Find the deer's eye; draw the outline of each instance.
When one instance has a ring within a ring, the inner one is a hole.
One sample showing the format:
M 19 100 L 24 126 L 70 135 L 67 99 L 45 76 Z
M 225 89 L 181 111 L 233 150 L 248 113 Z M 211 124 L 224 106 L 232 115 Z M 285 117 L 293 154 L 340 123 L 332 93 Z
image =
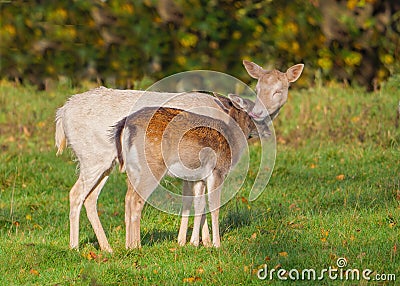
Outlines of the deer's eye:
M 282 92 L 278 91 L 274 93 L 273 96 L 273 97 L 280 96 L 281 96 Z

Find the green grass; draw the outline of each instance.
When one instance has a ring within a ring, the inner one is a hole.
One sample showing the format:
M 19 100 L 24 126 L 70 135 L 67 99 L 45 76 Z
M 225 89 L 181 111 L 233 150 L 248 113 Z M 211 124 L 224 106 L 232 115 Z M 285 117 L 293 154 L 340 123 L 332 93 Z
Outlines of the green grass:
M 144 209 L 142 227 L 142 249 L 130 251 L 124 250 L 124 210 L 125 176 L 114 171 L 99 199 L 99 214 L 115 254 L 110 255 L 100 251 L 93 232 L 83 210 L 81 218 L 80 251 L 69 250 L 68 192 L 78 175 L 71 153 L 56 158 L 53 138 L 55 110 L 72 94 L 86 89 L 75 90 L 62 85 L 49 92 L 38 92 L 28 87 L 15 87 L 4 81 L 0 86 L 0 285 L 163 285 L 192 284 L 205 285 L 290 284 L 290 281 L 280 282 L 275 274 L 274 280 L 258 280 L 256 273 L 262 267 L 291 270 L 314 269 L 318 272 L 325 268 L 334 267 L 339 256 L 348 260 L 347 268 L 374 270 L 373 277 L 377 274 L 395 274 L 400 280 L 400 225 L 400 154 L 399 149 L 400 133 L 396 125 L 396 112 L 400 94 L 400 81 L 398 77 L 391 80 L 380 92 L 368 94 L 358 89 L 347 89 L 337 86 L 290 92 L 289 101 L 275 122 L 278 149 L 275 168 L 269 184 L 261 196 L 254 202 L 247 202 L 248 184 L 221 211 L 222 248 L 218 249 L 191 246 L 179 247 L 176 241 L 180 218 L 149 207 Z M 324 278 L 314 285 L 331 285 L 334 281 Z M 359 284 L 337 280 L 334 284 Z M 306 286 L 310 281 L 301 282 Z

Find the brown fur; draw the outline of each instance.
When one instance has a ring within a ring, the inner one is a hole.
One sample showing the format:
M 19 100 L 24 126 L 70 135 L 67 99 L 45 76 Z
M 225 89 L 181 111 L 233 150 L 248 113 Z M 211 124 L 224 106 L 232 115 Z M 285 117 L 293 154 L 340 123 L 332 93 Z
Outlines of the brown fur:
M 177 146 L 179 143 L 179 155 L 183 163 L 187 168 L 194 169 L 200 167 L 201 163 L 198 155 L 202 149 L 208 147 L 216 152 L 218 165 L 229 163 L 231 162 L 231 153 L 228 141 L 225 137 L 232 138 L 231 130 L 225 128 L 225 124 L 221 121 L 198 115 L 178 109 L 168 108 L 145 108 L 131 116 L 120 121 L 116 126 L 115 136 L 118 153 L 118 159 L 121 165 L 125 164 L 121 152 L 121 143 L 120 136 L 126 120 L 126 125 L 131 135 L 132 135 L 133 129 L 140 128 L 144 130 L 146 127 L 146 144 L 145 148 L 146 158 L 165 166 L 162 155 L 161 142 L 166 139 L 170 146 Z M 182 138 L 178 138 L 170 131 L 184 130 L 188 127 L 191 129 L 184 133 Z M 130 136 L 129 143 L 129 149 L 137 138 Z
M 150 158 L 155 163 L 164 164 L 161 147 L 161 143 L 164 139 L 171 146 L 179 146 L 179 155 L 184 165 L 188 168 L 192 169 L 200 167 L 201 163 L 198 156 L 201 150 L 208 147 L 215 151 L 217 155 L 217 165 L 224 166 L 229 169 L 232 157 L 230 146 L 233 142 L 234 138 L 232 131 L 233 126 L 229 126 L 222 121 L 178 109 L 161 107 L 148 107 L 141 110 L 124 119 L 117 123 L 114 131 L 119 162 L 122 168 L 124 161 L 121 151 L 122 150 L 121 139 L 122 129 L 126 126 L 130 132 L 129 145 L 129 149 L 134 143 L 137 128 L 146 129 L 146 145 L 145 150 L 146 158 Z M 217 98 L 224 106 L 228 114 L 240 127 L 245 137 L 248 138 L 253 134 L 257 132 L 256 126 L 250 116 L 245 112 L 234 107 L 229 99 L 218 95 Z M 180 134 L 177 130 L 184 130 L 190 128 L 185 134 Z

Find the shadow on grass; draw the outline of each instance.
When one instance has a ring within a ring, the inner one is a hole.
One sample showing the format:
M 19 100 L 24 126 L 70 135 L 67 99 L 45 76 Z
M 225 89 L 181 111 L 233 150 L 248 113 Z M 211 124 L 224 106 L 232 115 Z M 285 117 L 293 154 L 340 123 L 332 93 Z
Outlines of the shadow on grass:
M 147 232 L 143 234 L 143 231 L 142 233 L 141 244 L 147 246 L 152 246 L 155 244 L 157 244 L 168 241 L 176 241 L 177 239 L 177 232 L 168 231 L 157 229 L 152 229 Z
M 237 208 L 234 210 L 228 210 L 226 216 L 222 218 L 222 220 L 220 224 L 220 232 L 221 236 L 235 229 L 239 229 L 246 226 L 250 225 L 252 222 L 252 212 L 249 210 L 245 208 Z

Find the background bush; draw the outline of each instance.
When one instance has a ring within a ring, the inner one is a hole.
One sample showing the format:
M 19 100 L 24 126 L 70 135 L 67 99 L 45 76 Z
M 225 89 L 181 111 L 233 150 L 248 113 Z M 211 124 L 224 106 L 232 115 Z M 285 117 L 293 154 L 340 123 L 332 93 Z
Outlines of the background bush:
M 65 77 L 77 83 L 83 79 L 99 81 L 106 85 L 133 88 L 135 81 L 146 75 L 155 80 L 173 73 L 193 69 L 210 69 L 224 72 L 249 80 L 240 62 L 244 59 L 250 59 L 264 66 L 284 70 L 292 64 L 303 62 L 307 67 L 300 83 L 306 86 L 316 76 L 320 79 L 355 81 L 371 89 L 391 74 L 399 70 L 400 48 L 400 4 L 395 1 L 371 0 L 319 0 L 211 1 L 206 0 L 82 1 L 20 1 L 1 2 L 0 33 L 1 64 L 0 77 L 36 84 L 43 88 L 48 81 Z

